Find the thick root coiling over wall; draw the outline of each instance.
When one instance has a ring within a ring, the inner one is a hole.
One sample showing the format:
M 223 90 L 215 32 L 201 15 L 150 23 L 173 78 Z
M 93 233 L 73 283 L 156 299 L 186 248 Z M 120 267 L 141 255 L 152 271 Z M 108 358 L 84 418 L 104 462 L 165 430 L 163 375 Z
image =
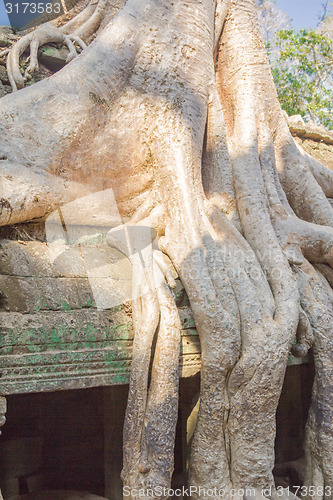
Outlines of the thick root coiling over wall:
M 39 47 L 47 43 L 51 43 L 66 44 L 69 50 L 66 62 L 70 62 L 77 55 L 77 51 L 73 43 L 74 40 L 83 50 L 86 46 L 85 43 L 77 35 L 66 35 L 59 29 L 55 27 L 50 23 L 46 23 L 39 28 L 37 30 L 26 35 L 16 43 L 9 53 L 7 60 L 7 71 L 9 80 L 14 92 L 18 89 L 23 88 L 24 84 L 38 68 L 38 60 L 37 56 Z M 22 54 L 29 46 L 30 48 L 29 65 L 22 76 L 21 74 L 20 63 L 20 57 Z
M 92 37 L 96 34 L 105 19 L 110 21 L 120 7 L 122 2 L 118 1 L 111 2 L 107 0 L 91 0 L 86 7 L 82 1 L 82 10 L 72 16 L 68 12 L 62 18 L 72 18 L 62 25 L 58 20 L 57 27 L 51 22 L 46 23 L 22 37 L 8 52 L 7 65 L 8 78 L 13 91 L 23 88 L 26 81 L 29 80 L 34 72 L 38 71 L 38 49 L 42 46 L 48 43 L 53 43 L 61 45 L 66 45 L 69 51 L 66 61 L 67 63 L 73 60 L 78 54 L 77 47 L 83 51 L 87 46 L 86 43 L 91 41 Z M 28 48 L 30 49 L 29 64 L 23 75 L 20 68 L 20 57 Z M 76 13 L 77 8 L 73 8 L 73 13 Z M 3 51 L 2 55 L 6 55 Z
M 332 292 L 329 285 L 333 262 L 333 211 L 325 196 L 332 196 L 331 174 L 296 147 L 279 106 L 264 47 L 260 37 L 254 0 L 214 0 L 165 2 L 128 0 L 96 39 L 62 71 L 45 82 L 19 92 L 16 102 L 10 95 L 0 100 L 1 130 L 7 133 L 0 146 L 4 204 L 0 219 L 2 225 L 45 216 L 51 209 L 76 197 L 102 189 L 113 188 L 125 225 L 152 227 L 158 236 L 151 252 L 133 258 L 135 298 L 132 305 L 135 331 L 132 370 L 124 434 L 123 484 L 135 489 L 169 487 L 173 468 L 173 449 L 177 416 L 180 322 L 172 291 L 176 271 L 186 289 L 200 337 L 202 354 L 200 409 L 192 444 L 189 480 L 205 497 L 205 489 L 223 490 L 224 499 L 236 498 L 231 489 L 273 487 L 275 417 L 289 352 L 295 337 L 294 353 L 302 357 L 313 345 L 316 375 L 307 433 L 307 485 L 332 488 L 333 440 L 332 415 Z M 71 31 L 85 40 L 111 14 L 109 2 L 90 4 L 60 30 L 62 36 Z M 20 128 L 31 120 L 39 126 L 22 138 Z M 14 190 L 13 171 L 22 178 L 22 190 Z M 118 245 L 111 230 L 108 238 L 111 245 Z M 46 142 L 44 126 L 51 123 Z M 73 91 L 73 81 L 84 82 Z M 30 194 L 38 193 L 38 205 Z M 323 493 L 318 500 L 330 498 Z

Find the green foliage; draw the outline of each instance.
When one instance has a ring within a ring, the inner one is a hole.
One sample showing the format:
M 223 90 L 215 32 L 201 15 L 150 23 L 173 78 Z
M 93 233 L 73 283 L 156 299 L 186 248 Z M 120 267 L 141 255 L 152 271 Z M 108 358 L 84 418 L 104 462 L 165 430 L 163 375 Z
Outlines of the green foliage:
M 279 56 L 270 57 L 273 75 L 282 108 L 290 115 L 299 114 L 306 119 L 311 119 L 315 122 L 324 124 L 328 129 L 333 129 L 333 40 L 329 37 L 312 30 L 302 30 L 297 32 L 290 30 L 279 31 L 276 35 L 276 44 L 279 49 Z

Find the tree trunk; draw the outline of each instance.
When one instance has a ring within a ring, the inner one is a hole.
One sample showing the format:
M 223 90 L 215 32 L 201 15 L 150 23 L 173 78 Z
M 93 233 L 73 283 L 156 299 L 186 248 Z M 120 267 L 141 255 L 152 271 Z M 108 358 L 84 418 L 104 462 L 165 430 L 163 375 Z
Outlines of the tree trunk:
M 144 251 L 140 258 L 134 256 L 136 297 L 132 304 L 135 333 L 132 371 L 124 434 L 123 484 L 133 489 L 170 487 L 178 400 L 179 318 L 172 289 L 175 269 L 187 292 L 200 337 L 202 354 L 200 408 L 192 445 L 189 478 L 194 499 L 209 496 L 205 490 L 217 488 L 216 497 L 235 499 L 233 488 L 273 488 L 275 417 L 290 348 L 296 335 L 298 352 L 303 354 L 314 344 L 316 375 L 306 448 L 308 485 L 316 485 L 317 499 L 331 499 L 333 454 L 332 437 L 332 291 L 316 264 L 333 265 L 333 211 L 319 182 L 324 178 L 325 192 L 332 192 L 333 175 L 304 154 L 294 143 L 279 105 L 263 43 L 259 33 L 255 0 L 128 0 L 124 3 L 101 0 L 91 4 L 60 28 L 51 28 L 48 36 L 62 42 L 88 40 L 99 34 L 84 51 L 53 77 L 0 99 L 1 226 L 43 218 L 69 200 L 112 188 L 124 226 L 149 226 L 157 232 L 152 255 Z M 8 56 L 13 89 L 25 85 L 17 65 L 22 49 L 30 44 L 31 36 Z M 36 30 L 31 49 L 45 42 L 45 26 Z M 114 245 L 114 231 L 109 232 L 109 242 Z M 148 368 L 153 355 L 151 379 Z M 156 331 L 156 349 L 151 351 Z

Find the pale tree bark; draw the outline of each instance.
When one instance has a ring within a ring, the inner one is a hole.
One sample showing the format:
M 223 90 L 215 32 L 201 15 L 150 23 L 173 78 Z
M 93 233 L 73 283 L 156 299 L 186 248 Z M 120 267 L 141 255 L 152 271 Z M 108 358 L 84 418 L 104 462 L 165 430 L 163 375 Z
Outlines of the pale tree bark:
M 134 336 L 133 363 L 124 434 L 123 484 L 135 488 L 168 487 L 171 481 L 178 395 L 179 318 L 172 291 L 175 270 L 187 291 L 200 337 L 202 354 L 200 409 L 192 445 L 189 482 L 196 487 L 224 489 L 224 499 L 232 498 L 232 488 L 273 487 L 275 416 L 292 340 L 297 337 L 295 353 L 302 356 L 314 345 L 316 376 L 307 433 L 307 482 L 317 488 L 317 499 L 331 499 L 333 453 L 332 438 L 332 293 L 326 277 L 333 263 L 333 211 L 325 195 L 332 193 L 332 173 L 299 150 L 290 134 L 278 102 L 263 43 L 259 33 L 255 0 L 158 0 L 94 1 L 60 22 L 58 28 L 39 27 L 32 37 L 21 40 L 8 56 L 13 89 L 25 85 L 17 64 L 23 47 L 27 47 L 33 37 L 32 53 L 46 39 L 80 44 L 84 51 L 53 77 L 0 99 L 1 225 L 8 225 L 43 218 L 57 207 L 76 198 L 103 189 L 113 189 L 124 225 L 150 226 L 159 234 L 152 260 L 148 255 L 135 262 L 138 298 L 133 304 Z M 151 375 L 149 369 L 155 332 L 157 336 Z M 80 42 L 93 40 L 86 49 Z

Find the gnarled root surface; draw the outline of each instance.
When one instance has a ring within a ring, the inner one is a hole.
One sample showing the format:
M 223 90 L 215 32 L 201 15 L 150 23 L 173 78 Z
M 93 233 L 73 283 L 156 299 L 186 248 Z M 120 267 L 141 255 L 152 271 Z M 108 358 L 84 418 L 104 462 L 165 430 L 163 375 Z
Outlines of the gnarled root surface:
M 273 487 L 275 415 L 290 349 L 296 336 L 295 354 L 302 357 L 313 345 L 316 371 L 313 399 L 307 430 L 307 484 L 317 487 L 317 499 L 331 499 L 333 453 L 332 438 L 332 293 L 329 283 L 333 265 L 332 240 L 333 211 L 326 197 L 331 192 L 330 175 L 295 145 L 279 106 L 264 47 L 259 34 L 254 0 L 224 0 L 180 1 L 128 0 L 81 56 L 51 78 L 0 100 L 2 200 L 0 219 L 2 226 L 44 217 L 54 208 L 86 193 L 112 188 L 125 225 L 150 226 L 158 236 L 151 251 L 132 258 L 135 271 L 133 313 L 135 331 L 132 371 L 124 433 L 124 484 L 132 488 L 150 488 L 169 487 L 173 466 L 173 451 L 177 414 L 180 323 L 172 291 L 175 270 L 184 284 L 200 336 L 202 355 L 200 411 L 192 445 L 189 482 L 198 489 L 194 497 L 205 498 L 205 490 L 217 488 L 217 496 L 236 499 L 232 489 Z M 117 247 L 112 230 L 108 241 Z

